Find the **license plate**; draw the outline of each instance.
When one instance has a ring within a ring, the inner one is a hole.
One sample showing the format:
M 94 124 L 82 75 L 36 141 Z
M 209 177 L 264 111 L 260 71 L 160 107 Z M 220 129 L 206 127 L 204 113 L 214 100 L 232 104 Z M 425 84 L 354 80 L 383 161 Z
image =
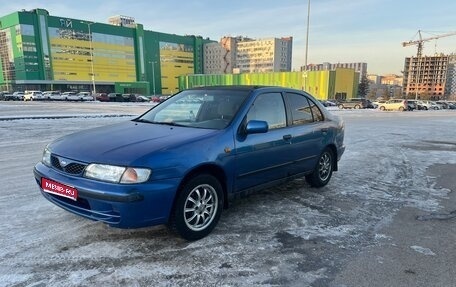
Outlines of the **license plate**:
M 45 192 L 57 195 L 71 199 L 76 201 L 78 196 L 78 190 L 74 188 L 54 181 L 44 178 L 42 178 L 41 183 L 41 187 Z

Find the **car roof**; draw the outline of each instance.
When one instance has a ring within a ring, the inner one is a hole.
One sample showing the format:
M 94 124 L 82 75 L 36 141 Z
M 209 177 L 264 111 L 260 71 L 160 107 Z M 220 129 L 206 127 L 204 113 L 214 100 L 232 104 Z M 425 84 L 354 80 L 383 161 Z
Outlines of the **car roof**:
M 274 89 L 284 91 L 297 91 L 305 93 L 307 93 L 304 91 L 290 88 L 277 86 L 255 85 L 220 85 L 218 86 L 206 86 L 196 87 L 188 89 L 186 90 L 231 90 L 246 91 L 250 92 L 254 90 L 270 89 Z

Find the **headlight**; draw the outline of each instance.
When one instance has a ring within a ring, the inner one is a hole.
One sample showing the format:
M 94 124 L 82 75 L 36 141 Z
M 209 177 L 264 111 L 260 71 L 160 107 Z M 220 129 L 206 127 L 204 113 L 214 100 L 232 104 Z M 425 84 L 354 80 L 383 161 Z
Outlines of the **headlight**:
M 86 167 L 84 174 L 85 177 L 94 179 L 102 181 L 117 183 L 141 183 L 147 181 L 150 175 L 151 171 L 149 169 L 126 167 L 117 166 L 98 164 L 91 164 Z
M 50 150 L 46 147 L 43 152 L 42 159 L 42 163 L 46 165 L 47 166 L 51 166 L 51 154 Z

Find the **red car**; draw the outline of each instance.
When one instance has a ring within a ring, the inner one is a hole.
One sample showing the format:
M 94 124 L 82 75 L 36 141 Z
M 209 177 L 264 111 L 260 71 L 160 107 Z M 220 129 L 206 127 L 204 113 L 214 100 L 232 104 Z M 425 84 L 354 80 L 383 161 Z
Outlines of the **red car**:
M 109 100 L 109 98 L 106 93 L 97 93 L 96 98 L 97 101 L 106 102 L 110 101 Z

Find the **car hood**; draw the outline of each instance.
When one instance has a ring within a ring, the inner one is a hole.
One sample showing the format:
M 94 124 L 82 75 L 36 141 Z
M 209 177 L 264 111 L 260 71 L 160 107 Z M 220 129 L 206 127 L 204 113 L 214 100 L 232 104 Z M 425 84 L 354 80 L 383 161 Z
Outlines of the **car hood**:
M 188 143 L 196 141 L 203 137 L 218 133 L 218 130 L 201 129 L 186 127 L 180 127 L 165 125 L 145 123 L 131 121 L 123 123 L 101 127 L 71 134 L 58 139 L 49 146 L 52 153 L 59 156 L 88 163 L 101 163 L 117 165 L 128 165 L 152 153 L 159 151 L 164 151 Z

